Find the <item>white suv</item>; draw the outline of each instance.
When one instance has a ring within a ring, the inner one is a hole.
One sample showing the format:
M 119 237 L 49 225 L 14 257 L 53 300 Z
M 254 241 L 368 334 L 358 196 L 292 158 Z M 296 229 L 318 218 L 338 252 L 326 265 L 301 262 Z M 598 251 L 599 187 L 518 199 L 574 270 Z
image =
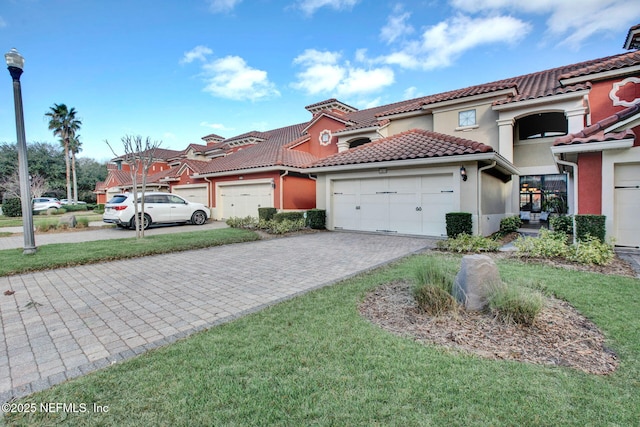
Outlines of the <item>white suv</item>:
M 205 205 L 188 201 L 179 196 L 173 194 L 160 192 L 149 192 L 144 194 L 144 201 L 143 226 L 146 230 L 151 224 L 172 223 L 191 223 L 197 225 L 203 225 L 209 218 L 209 210 Z M 120 227 L 135 228 L 135 218 L 134 197 L 131 192 L 114 196 L 105 206 L 103 217 L 103 222 L 115 224 Z M 138 208 L 141 209 L 142 194 L 138 193 Z

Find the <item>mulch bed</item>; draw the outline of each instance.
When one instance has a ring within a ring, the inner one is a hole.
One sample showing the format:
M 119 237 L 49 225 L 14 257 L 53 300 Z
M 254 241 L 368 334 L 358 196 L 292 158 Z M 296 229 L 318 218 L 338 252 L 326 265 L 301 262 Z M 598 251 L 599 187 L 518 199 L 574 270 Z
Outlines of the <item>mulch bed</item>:
M 570 367 L 592 374 L 609 374 L 618 367 L 618 359 L 614 352 L 604 346 L 605 338 L 595 325 L 579 313 L 566 302 L 551 297 L 531 327 L 504 323 L 485 313 L 467 312 L 462 309 L 437 317 L 428 316 L 416 304 L 412 295 L 412 283 L 400 280 L 379 287 L 369 292 L 359 307 L 360 313 L 371 322 L 392 333 L 455 350 L 472 353 L 485 358 L 497 360 L 510 360 L 545 365 Z

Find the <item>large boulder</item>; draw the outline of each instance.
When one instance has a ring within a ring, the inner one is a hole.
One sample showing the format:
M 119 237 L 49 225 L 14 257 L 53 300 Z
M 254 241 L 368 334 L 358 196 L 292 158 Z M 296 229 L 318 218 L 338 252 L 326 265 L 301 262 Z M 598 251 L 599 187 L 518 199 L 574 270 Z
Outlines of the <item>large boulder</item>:
M 77 224 L 77 220 L 75 215 L 70 214 L 72 215 L 64 214 L 59 220 L 60 225 L 65 226 L 68 228 L 75 228 Z
M 493 286 L 500 283 L 500 276 L 496 264 L 489 256 L 483 255 L 469 255 L 462 258 L 461 268 L 455 278 L 453 293 L 457 301 L 464 306 L 467 310 L 480 311 L 484 309 L 488 302 L 488 295 Z

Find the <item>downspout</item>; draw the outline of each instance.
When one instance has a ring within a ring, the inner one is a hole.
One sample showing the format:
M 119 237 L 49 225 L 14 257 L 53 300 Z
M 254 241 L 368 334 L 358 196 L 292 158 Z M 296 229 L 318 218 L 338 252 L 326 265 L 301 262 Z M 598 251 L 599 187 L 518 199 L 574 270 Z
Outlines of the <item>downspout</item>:
M 572 215 L 573 231 L 573 243 L 575 244 L 577 240 L 576 229 L 575 216 L 578 212 L 578 167 L 577 163 L 567 161 L 556 158 L 555 161 L 558 164 L 571 167 L 573 170 L 574 180 L 573 178 L 574 184 L 574 214 Z
M 482 172 L 486 170 L 490 169 L 496 166 L 497 162 L 495 160 L 490 164 L 480 168 L 478 168 L 477 175 L 477 201 L 478 223 L 478 234 L 483 237 L 482 230 L 482 210 L 481 206 L 482 184 Z
M 289 171 L 287 170 L 286 169 L 284 173 L 280 175 L 280 186 L 279 190 L 280 204 L 280 210 L 284 210 L 283 190 L 283 178 L 288 175 Z

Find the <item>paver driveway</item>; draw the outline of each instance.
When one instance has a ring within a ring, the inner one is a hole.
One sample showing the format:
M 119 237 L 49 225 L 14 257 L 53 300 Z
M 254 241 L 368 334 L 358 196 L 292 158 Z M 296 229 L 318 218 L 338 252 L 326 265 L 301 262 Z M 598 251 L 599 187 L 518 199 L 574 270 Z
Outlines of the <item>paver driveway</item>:
M 222 323 L 307 291 L 324 286 L 407 255 L 433 246 L 433 239 L 337 232 L 311 234 L 91 265 L 0 278 L 0 291 L 13 290 L 15 294 L 8 296 L 0 294 L 0 402 L 31 393 L 176 340 L 199 330 Z

